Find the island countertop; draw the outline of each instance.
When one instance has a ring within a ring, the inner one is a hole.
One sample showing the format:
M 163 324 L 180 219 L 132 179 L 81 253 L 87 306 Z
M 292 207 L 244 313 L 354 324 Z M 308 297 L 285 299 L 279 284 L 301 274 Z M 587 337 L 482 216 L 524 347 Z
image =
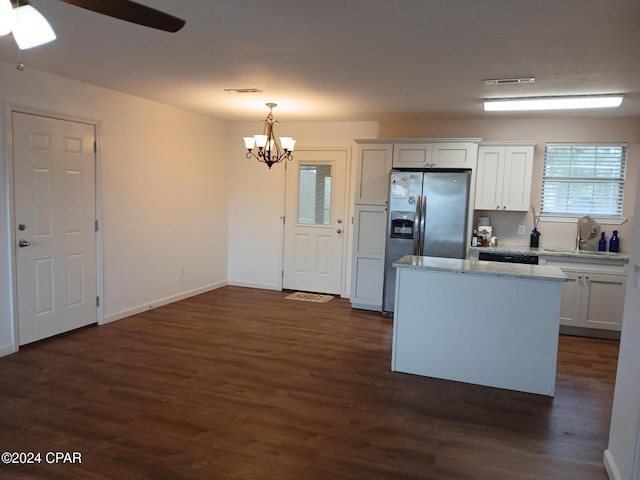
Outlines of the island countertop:
M 534 265 L 473 260 L 407 255 L 393 262 L 393 266 L 397 268 L 405 268 L 477 275 L 520 278 L 547 281 L 565 282 L 568 278 L 558 266 Z

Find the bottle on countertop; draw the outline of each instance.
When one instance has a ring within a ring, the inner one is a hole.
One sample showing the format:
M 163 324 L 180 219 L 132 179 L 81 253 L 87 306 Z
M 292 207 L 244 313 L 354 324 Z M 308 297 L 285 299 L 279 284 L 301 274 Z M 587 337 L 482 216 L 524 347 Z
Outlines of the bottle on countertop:
M 605 236 L 605 232 L 601 232 L 601 237 L 598 244 L 598 251 L 606 251 L 606 248 L 607 244 Z
M 473 235 L 471 241 L 471 246 L 474 247 L 478 246 L 478 234 L 477 230 L 474 229 L 473 231 Z
M 539 246 L 539 240 L 541 235 L 539 231 L 534 227 L 531 233 L 530 238 L 530 248 L 538 248 Z
M 609 251 L 612 252 L 619 252 L 619 244 L 618 231 L 614 230 L 610 239 L 609 247 Z

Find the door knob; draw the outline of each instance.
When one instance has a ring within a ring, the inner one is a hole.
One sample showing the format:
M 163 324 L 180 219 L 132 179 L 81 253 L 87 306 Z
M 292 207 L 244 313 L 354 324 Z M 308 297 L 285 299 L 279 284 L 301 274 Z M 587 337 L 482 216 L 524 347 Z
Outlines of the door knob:
M 339 235 L 340 233 L 341 235 L 342 231 L 341 229 L 337 229 L 336 231 Z
M 19 247 L 23 248 L 29 246 L 30 244 L 30 242 L 26 240 L 22 239 L 20 239 L 18 243 Z

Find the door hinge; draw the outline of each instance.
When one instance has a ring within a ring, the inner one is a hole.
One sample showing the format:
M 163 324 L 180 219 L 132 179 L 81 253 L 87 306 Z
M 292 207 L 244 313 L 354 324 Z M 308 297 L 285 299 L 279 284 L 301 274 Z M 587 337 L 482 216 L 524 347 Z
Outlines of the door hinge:
M 96 306 L 99 307 L 100 305 L 100 300 L 99 296 L 97 297 L 96 298 Z
M 94 153 L 97 153 L 97 143 L 95 140 L 93 143 L 93 149 Z
M 95 231 L 97 232 L 99 229 L 99 224 L 98 220 L 95 220 Z

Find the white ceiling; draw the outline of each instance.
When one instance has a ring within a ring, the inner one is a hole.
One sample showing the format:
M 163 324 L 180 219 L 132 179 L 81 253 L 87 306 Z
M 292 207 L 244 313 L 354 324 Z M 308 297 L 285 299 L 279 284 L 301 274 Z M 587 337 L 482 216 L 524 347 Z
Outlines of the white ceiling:
M 31 4 L 47 17 L 59 37 L 55 42 L 20 53 L 26 69 L 42 70 L 230 121 L 254 121 L 267 115 L 266 101 L 277 102 L 276 119 L 294 121 L 388 120 L 439 116 L 494 117 L 514 114 L 482 112 L 481 99 L 494 97 L 610 93 L 625 93 L 621 109 L 583 111 L 579 115 L 640 117 L 640 0 L 172 0 L 137 0 L 144 4 L 185 19 L 187 25 L 178 33 L 166 33 L 120 21 L 53 0 L 31 0 Z M 481 84 L 481 79 L 536 76 L 534 85 L 491 87 Z M 17 62 L 18 50 L 10 35 L 0 38 L 0 60 Z M 227 94 L 224 88 L 259 88 L 263 94 Z

